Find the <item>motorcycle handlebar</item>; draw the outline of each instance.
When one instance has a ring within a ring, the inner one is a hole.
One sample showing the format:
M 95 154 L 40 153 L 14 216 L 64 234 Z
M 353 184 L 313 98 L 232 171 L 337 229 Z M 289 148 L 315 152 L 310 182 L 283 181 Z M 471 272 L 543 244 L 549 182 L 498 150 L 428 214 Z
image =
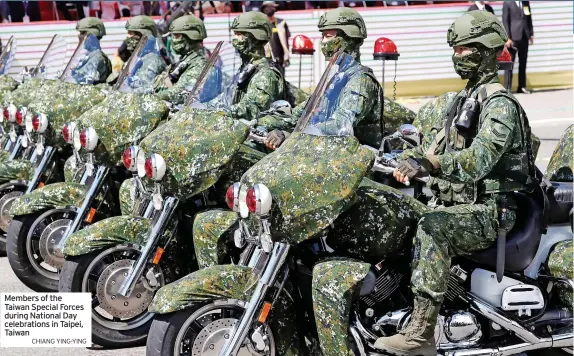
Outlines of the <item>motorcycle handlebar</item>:
M 253 129 L 251 129 L 249 133 L 248 139 L 255 142 L 260 143 L 264 143 L 267 134 L 257 130 Z

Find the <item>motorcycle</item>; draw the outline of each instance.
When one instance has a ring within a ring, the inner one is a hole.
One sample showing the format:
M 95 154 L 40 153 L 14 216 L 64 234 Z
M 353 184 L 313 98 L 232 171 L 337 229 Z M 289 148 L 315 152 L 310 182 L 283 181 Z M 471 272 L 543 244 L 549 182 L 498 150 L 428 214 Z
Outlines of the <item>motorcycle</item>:
M 411 314 L 408 285 L 410 241 L 418 220 L 428 207 L 394 189 L 368 180 L 365 176 L 369 170 L 392 174 L 394 162 L 372 148 L 362 147 L 353 135 L 350 123 L 338 119 L 339 110 L 352 110 L 353 105 L 345 101 L 345 107 L 338 107 L 340 88 L 356 72 L 356 65 L 350 56 L 340 53 L 333 57 L 294 132 L 277 151 L 268 155 L 248 170 L 239 182 L 229 187 L 226 201 L 237 217 L 238 225 L 233 235 L 236 247 L 242 250 L 238 264 L 213 266 L 193 273 L 159 290 L 149 308 L 156 315 L 149 332 L 146 352 L 147 356 L 192 354 L 246 355 L 314 354 L 317 336 L 312 297 L 312 269 L 318 262 L 341 257 L 359 258 L 368 267 L 353 274 L 359 283 L 358 298 L 351 307 L 348 334 L 355 353 L 361 355 L 380 355 L 373 345 L 378 337 L 397 333 L 408 323 Z M 560 263 L 571 249 L 572 233 L 567 225 L 551 225 L 542 240 L 544 194 L 532 196 L 516 193 L 519 209 L 515 226 L 506 237 L 506 244 L 453 260 L 448 290 L 435 332 L 438 352 L 447 355 L 509 355 L 542 348 L 569 349 L 572 342 L 572 313 L 567 301 L 559 299 L 560 286 L 572 293 L 572 264 Z M 365 235 L 360 246 L 353 237 L 357 234 Z M 386 211 L 385 225 L 377 222 Z M 570 249 L 561 245 L 570 242 Z
M 25 69 L 16 79 L 10 79 L 6 74 L 0 77 L 3 83 L 16 82 L 16 87 L 12 90 L 3 90 L 1 94 L 3 101 L 8 104 L 3 107 L 3 114 L 0 118 L 0 133 L 2 137 L 3 150 L 0 151 L 0 161 L 5 164 L 21 157 L 25 161 L 30 159 L 34 151 L 34 144 L 31 134 L 24 129 L 27 111 L 26 106 L 36 97 L 51 91 L 56 82 L 53 77 L 55 71 L 51 70 L 47 71 L 45 66 L 58 68 L 62 65 L 65 57 L 66 41 L 60 36 L 55 34 L 37 66 L 30 70 Z M 6 248 L 6 232 L 10 219 L 6 219 L 12 200 L 22 193 L 23 189 L 19 184 L 13 185 L 2 186 L 8 196 L 0 201 L 0 209 L 2 216 L 0 220 L 0 254 L 5 254 Z M 30 172 L 29 166 L 18 161 L 12 168 L 4 167 L 3 177 L 4 183 L 13 178 L 14 170 L 19 171 Z M 7 71 L 15 54 L 16 46 L 15 40 L 12 36 L 1 57 L 8 61 L 3 68 Z
M 148 56 L 159 56 L 156 39 L 150 36 L 141 40 L 115 86 L 103 101 L 78 116 L 75 122 L 68 122 L 62 129 L 62 139 L 73 146 L 73 155 L 65 162 L 68 177 L 65 182 L 50 184 L 27 193 L 13 203 L 10 212 L 13 217 L 8 230 L 7 240 L 12 252 L 9 257 L 13 269 L 22 282 L 37 291 L 57 291 L 58 271 L 63 265 L 64 257 L 61 253 L 61 242 L 74 232 L 96 221 L 120 214 L 118 188 L 128 175 L 121 162 L 123 147 L 140 140 L 167 116 L 167 107 L 164 102 L 147 93 L 152 89 L 141 84 L 153 82 L 148 78 L 141 77 L 151 74 L 145 71 L 140 72 L 142 58 Z
M 191 232 L 194 217 L 197 212 L 224 205 L 223 201 L 216 199 L 217 191 L 235 179 L 265 154 L 243 144 L 247 137 L 248 127 L 240 121 L 233 120 L 226 115 L 237 81 L 234 72 L 240 62 L 233 48 L 220 42 L 216 47 L 181 110 L 172 118 L 151 133 L 137 146 L 128 147 L 123 154 L 124 165 L 134 176 L 132 180 L 123 182 L 127 197 L 122 199 L 124 215 L 105 219 L 71 235 L 64 247 L 65 261 L 60 278 L 59 292 L 90 292 L 93 299 L 92 341 L 104 347 L 125 347 L 140 344 L 145 340 L 153 317 L 146 310 L 157 289 L 196 269 Z
M 42 57 L 36 66 L 30 69 L 26 67 L 16 78 L 17 81 L 22 82 L 15 90 L 5 93 L 3 97 L 3 131 L 7 133 L 7 141 L 3 150 L 11 152 L 7 159 L 15 159 L 22 151 L 22 145 L 20 141 L 25 133 L 23 127 L 25 117 L 27 113 L 27 105 L 36 99 L 48 95 L 53 94 L 53 87 L 59 83 L 56 79 L 63 67 L 65 58 L 67 43 L 60 35 L 54 35 Z

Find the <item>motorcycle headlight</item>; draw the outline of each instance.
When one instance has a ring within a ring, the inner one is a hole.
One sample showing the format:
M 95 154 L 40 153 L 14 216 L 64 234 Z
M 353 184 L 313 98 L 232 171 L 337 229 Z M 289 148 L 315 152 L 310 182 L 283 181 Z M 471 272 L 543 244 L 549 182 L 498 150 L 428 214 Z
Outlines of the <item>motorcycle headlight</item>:
M 151 179 L 157 182 L 161 180 L 165 174 L 166 169 L 166 165 L 165 161 L 161 155 L 157 154 L 151 154 L 145 161 L 144 167 L 146 175 Z
M 95 130 L 91 127 L 90 127 L 83 130 L 82 131 L 79 136 L 80 145 L 85 148 L 88 152 L 92 152 L 96 147 L 98 142 L 98 136 Z
M 145 169 L 145 154 L 143 150 L 136 145 L 128 147 L 123 153 L 122 158 L 125 168 L 133 172 L 137 172 L 139 177 L 142 177 L 146 175 Z
M 31 121 L 33 131 L 34 131 L 41 134 L 45 132 L 48 126 L 48 120 L 47 115 L 43 114 L 44 113 L 40 113 L 32 117 L 32 123 Z
M 76 129 L 76 125 L 74 122 L 70 122 L 65 125 L 62 129 L 62 135 L 65 142 L 69 144 L 73 144 L 74 142 L 74 133 Z
M 270 212 L 272 203 L 272 198 L 271 194 L 269 190 L 265 185 L 261 184 L 255 184 L 247 191 L 246 202 L 248 208 L 250 212 L 255 213 L 257 216 L 264 217 L 268 216 Z

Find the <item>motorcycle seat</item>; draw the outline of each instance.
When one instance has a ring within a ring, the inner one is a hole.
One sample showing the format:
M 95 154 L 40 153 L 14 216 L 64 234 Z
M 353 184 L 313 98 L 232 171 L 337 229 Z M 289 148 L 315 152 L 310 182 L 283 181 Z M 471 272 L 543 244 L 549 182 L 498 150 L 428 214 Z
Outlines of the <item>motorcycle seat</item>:
M 543 214 L 542 210 L 535 200 L 529 196 L 521 193 L 513 193 L 519 208 L 516 213 L 517 215 L 515 224 L 511 231 L 507 234 L 506 240 L 505 259 L 505 270 L 509 272 L 521 272 L 531 263 L 535 256 L 542 236 L 542 220 Z M 497 247 L 495 242 L 489 249 L 480 251 L 471 255 L 470 259 L 475 261 L 485 266 L 496 267 L 497 255 Z

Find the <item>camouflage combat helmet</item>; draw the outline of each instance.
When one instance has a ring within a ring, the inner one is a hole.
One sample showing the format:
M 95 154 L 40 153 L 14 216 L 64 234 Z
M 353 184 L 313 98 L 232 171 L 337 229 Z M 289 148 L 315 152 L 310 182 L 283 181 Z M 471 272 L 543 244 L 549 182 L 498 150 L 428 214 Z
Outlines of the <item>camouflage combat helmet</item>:
M 342 31 L 346 36 L 355 39 L 363 39 L 367 38 L 367 33 L 364 21 L 361 15 L 354 9 L 344 7 L 340 7 L 329 11 L 323 14 L 320 19 L 318 25 L 319 31 L 332 30 L 334 29 Z
M 234 19 L 230 30 L 249 33 L 256 39 L 262 41 L 270 41 L 272 34 L 272 29 L 268 19 L 263 13 L 254 11 L 250 11 L 242 14 Z
M 76 30 L 80 32 L 87 32 L 92 34 L 100 40 L 106 33 L 105 27 L 103 22 L 99 18 L 93 17 L 87 17 L 82 19 L 78 22 L 76 26 Z
M 201 41 L 207 37 L 206 29 L 204 23 L 200 19 L 193 15 L 186 15 L 176 19 L 170 24 L 169 29 L 169 33 L 180 34 L 187 36 L 190 40 L 197 41 Z
M 502 47 L 509 38 L 503 26 L 496 16 L 486 11 L 475 10 L 466 13 L 456 19 L 450 27 L 447 34 L 447 41 L 450 47 L 459 46 L 463 46 L 477 43 L 491 49 Z
M 147 36 L 151 35 L 157 37 L 157 32 L 158 34 L 156 23 L 149 16 L 139 15 L 129 19 L 125 26 L 126 30 L 140 33 L 143 36 Z

